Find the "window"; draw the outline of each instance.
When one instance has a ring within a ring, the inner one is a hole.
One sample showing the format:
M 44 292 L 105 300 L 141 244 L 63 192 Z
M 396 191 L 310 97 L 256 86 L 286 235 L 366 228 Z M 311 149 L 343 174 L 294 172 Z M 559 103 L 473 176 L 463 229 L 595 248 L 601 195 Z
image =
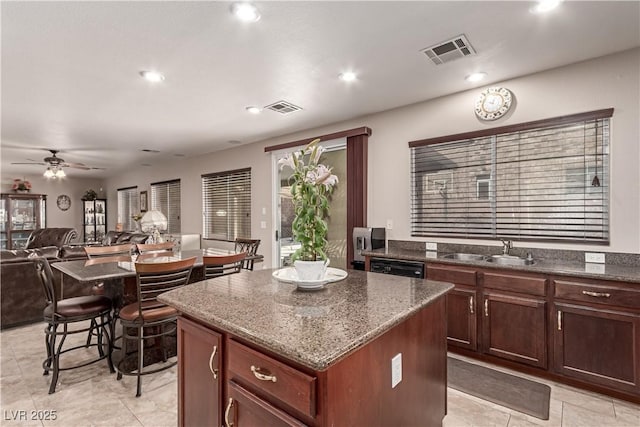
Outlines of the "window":
M 497 238 L 541 240 L 562 240 L 598 243 L 607 243 L 609 239 L 609 122 L 613 110 L 593 112 L 483 131 L 410 143 L 412 155 L 412 187 L 411 210 L 412 236 L 437 236 L 475 238 Z
M 167 233 L 180 233 L 181 223 L 180 219 L 181 199 L 181 190 L 180 179 L 155 183 L 151 183 L 151 209 L 161 211 L 167 217 L 168 223 Z
M 129 187 L 127 188 L 122 188 L 117 190 L 118 196 L 118 223 L 122 224 L 124 230 L 132 231 L 136 229 L 134 219 L 133 221 L 132 215 L 139 213 L 139 200 L 137 187 Z
M 204 175 L 202 177 L 203 219 L 203 238 L 226 240 L 232 241 L 237 237 L 251 237 L 251 169 L 238 170 Z

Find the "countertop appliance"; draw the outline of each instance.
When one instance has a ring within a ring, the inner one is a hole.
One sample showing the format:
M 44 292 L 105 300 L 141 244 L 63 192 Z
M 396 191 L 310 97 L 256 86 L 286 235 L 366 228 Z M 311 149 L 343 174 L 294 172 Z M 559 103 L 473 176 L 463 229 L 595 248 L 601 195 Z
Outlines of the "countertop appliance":
M 424 262 L 404 261 L 380 258 L 371 258 L 370 263 L 370 271 L 373 272 L 409 277 L 420 278 L 424 278 Z
M 353 268 L 357 270 L 364 270 L 365 258 L 361 251 L 368 251 L 385 247 L 386 243 L 386 232 L 384 227 L 373 227 L 369 228 L 363 227 L 354 227 L 353 232 L 353 238 L 354 258 L 351 263 Z

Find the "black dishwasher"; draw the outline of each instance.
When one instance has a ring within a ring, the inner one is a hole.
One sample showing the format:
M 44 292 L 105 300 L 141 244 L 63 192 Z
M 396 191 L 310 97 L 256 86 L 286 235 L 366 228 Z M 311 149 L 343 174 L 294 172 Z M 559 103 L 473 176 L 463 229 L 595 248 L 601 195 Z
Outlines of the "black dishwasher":
M 370 263 L 370 271 L 373 272 L 402 276 L 418 278 L 424 278 L 424 263 L 420 262 L 406 261 L 388 259 L 378 258 L 371 258 Z

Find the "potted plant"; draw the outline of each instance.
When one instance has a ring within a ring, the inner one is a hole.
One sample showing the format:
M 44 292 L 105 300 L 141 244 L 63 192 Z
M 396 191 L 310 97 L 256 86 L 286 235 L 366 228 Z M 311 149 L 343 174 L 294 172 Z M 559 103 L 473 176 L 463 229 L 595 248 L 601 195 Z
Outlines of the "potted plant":
M 92 189 L 88 189 L 84 194 L 82 198 L 82 200 L 91 201 L 95 200 L 97 197 L 97 193 Z
M 278 162 L 280 169 L 288 167 L 294 171 L 290 178 L 292 199 L 294 208 L 294 219 L 292 225 L 292 233 L 295 240 L 302 245 L 292 256 L 299 280 L 323 280 L 329 260 L 326 254 L 326 246 L 327 224 L 325 220 L 329 215 L 329 197 L 338 181 L 337 176 L 331 173 L 332 169 L 318 162 L 325 149 L 318 144 L 319 138 L 310 143 L 304 148 L 288 154 Z

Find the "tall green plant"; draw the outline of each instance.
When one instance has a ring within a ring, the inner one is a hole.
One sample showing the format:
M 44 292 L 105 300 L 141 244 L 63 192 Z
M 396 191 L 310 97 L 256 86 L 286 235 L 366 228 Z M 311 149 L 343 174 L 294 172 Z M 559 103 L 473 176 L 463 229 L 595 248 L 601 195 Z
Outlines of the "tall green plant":
M 321 140 L 316 139 L 302 149 L 289 154 L 279 161 L 280 169 L 290 167 L 293 171 L 290 181 L 295 216 L 292 226 L 293 238 L 302 245 L 291 257 L 295 260 L 315 261 L 326 259 L 326 237 L 328 229 L 325 219 L 329 214 L 329 197 L 338 181 L 337 176 L 331 173 L 332 169 L 318 163 L 324 148 L 317 143 Z

